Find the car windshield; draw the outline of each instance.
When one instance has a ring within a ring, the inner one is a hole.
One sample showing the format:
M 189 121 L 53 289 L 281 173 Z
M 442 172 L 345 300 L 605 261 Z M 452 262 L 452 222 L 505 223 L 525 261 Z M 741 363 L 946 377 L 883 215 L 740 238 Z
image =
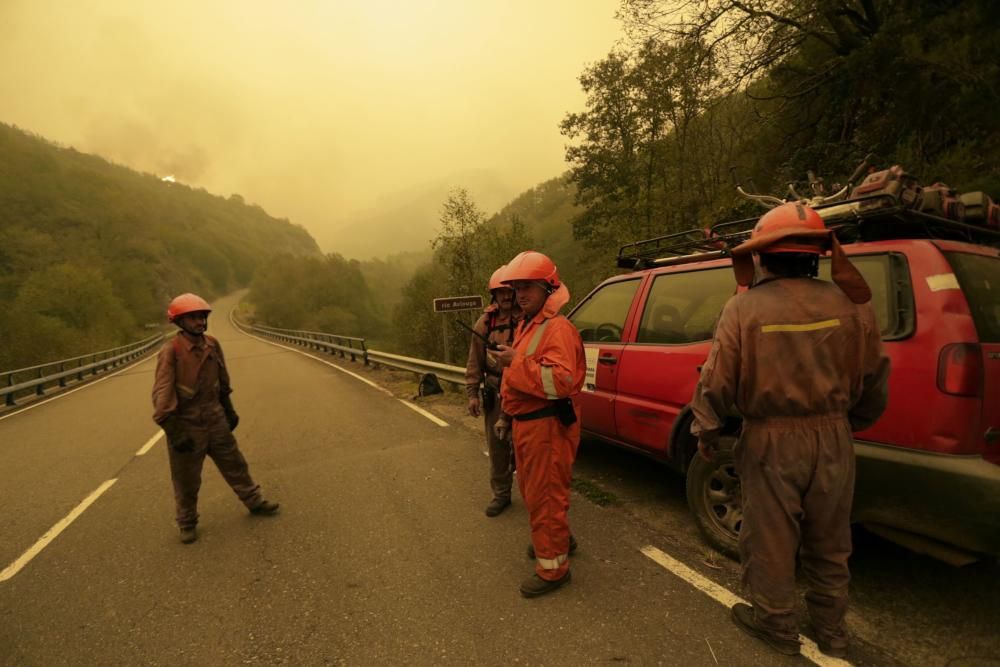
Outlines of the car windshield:
M 1000 343 L 1000 258 L 967 253 L 951 252 L 946 254 L 969 305 L 979 338 L 981 343 Z

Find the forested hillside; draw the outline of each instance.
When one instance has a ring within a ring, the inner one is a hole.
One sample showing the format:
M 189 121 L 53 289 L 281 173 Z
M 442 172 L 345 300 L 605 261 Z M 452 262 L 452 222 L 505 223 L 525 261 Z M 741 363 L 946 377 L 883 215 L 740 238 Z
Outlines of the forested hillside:
M 165 306 L 171 296 L 189 290 L 210 298 L 249 283 L 255 269 L 277 253 L 320 257 L 319 249 L 305 229 L 272 217 L 259 207 L 247 204 L 237 195 L 225 198 L 112 164 L 101 158 L 54 145 L 11 126 L 0 124 L 0 312 L 5 313 L 0 330 L 0 369 L 8 369 L 110 347 L 148 334 L 144 326 L 163 323 Z
M 573 221 L 576 236 L 595 248 L 708 223 L 734 214 L 760 211 L 735 197 L 728 172 L 736 165 L 740 178 L 785 197 L 789 181 L 803 181 L 811 169 L 831 183 L 846 179 L 865 154 L 874 151 L 879 168 L 900 164 L 927 185 L 941 180 L 964 191 L 981 190 L 1000 195 L 1000 116 L 995 112 L 1000 98 L 1000 15 L 987 0 L 755 0 L 735 3 L 729 0 L 623 0 L 620 15 L 631 41 L 588 68 L 579 79 L 587 97 L 586 109 L 566 115 L 561 131 L 575 143 L 567 150 L 579 203 L 585 210 Z

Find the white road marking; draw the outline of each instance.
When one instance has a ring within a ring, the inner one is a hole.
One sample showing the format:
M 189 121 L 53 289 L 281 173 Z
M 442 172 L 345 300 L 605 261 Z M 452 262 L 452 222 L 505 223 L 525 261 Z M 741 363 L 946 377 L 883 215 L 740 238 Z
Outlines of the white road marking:
M 105 482 L 73 509 L 68 515 L 58 522 L 21 556 L 0 573 L 0 583 L 13 577 L 77 518 L 110 487 L 117 481 L 116 477 Z
M 645 546 L 639 550 L 655 562 L 729 609 L 736 603 L 748 603 L 728 590 L 705 577 L 657 548 L 652 546 Z M 841 659 L 831 657 L 822 653 L 814 642 L 801 634 L 798 639 L 802 642 L 801 654 L 815 664 L 824 667 L 849 667 L 851 663 Z
M 419 414 L 420 414 L 439 426 L 445 427 L 449 426 L 448 422 L 441 419 L 420 407 L 410 402 L 403 399 L 397 399 L 402 403 Z
M 123 368 L 115 372 L 95 380 L 86 381 L 82 386 L 60 393 L 40 402 L 33 403 L 25 407 L 18 409 L 11 413 L 6 415 L 0 416 L 0 421 L 10 417 L 22 414 L 27 411 L 40 406 L 57 399 L 67 396 L 76 392 L 90 387 L 105 380 L 109 379 L 127 370 L 131 370 L 155 357 L 154 355 L 133 364 L 130 364 Z
M 156 443 L 160 438 L 164 436 L 164 432 L 160 430 L 153 436 L 136 452 L 135 456 L 142 456 L 148 452 Z
M 284 349 L 298 353 L 332 367 L 357 379 L 392 397 L 393 395 L 391 391 L 360 375 L 330 362 L 326 360 L 298 349 L 273 342 L 259 336 L 250 333 L 237 326 L 230 312 L 230 320 L 234 327 L 239 331 L 262 342 Z M 440 426 L 447 427 L 448 423 L 429 412 L 403 399 L 397 399 L 403 404 Z
M 232 315 L 229 316 L 235 328 L 242 333 L 270 345 L 298 353 L 318 361 L 349 375 L 382 392 L 391 396 L 392 392 L 384 388 L 372 381 L 360 375 L 321 358 L 303 351 L 303 350 L 273 342 L 264 338 L 248 332 L 242 329 L 232 321 Z

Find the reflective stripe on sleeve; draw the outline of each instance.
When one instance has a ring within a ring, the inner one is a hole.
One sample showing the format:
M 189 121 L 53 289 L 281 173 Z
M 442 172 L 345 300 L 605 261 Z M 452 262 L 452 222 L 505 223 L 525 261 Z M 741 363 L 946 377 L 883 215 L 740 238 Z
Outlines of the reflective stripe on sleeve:
M 541 341 L 542 335 L 550 320 L 546 319 L 538 328 L 534 334 L 528 346 L 525 350 L 525 355 L 528 356 L 533 355 Z
M 563 553 L 552 559 L 536 558 L 539 565 L 546 570 L 553 570 L 557 569 L 568 560 L 568 554 Z
M 772 324 L 762 326 L 761 330 L 763 333 L 778 332 L 805 332 L 837 327 L 841 324 L 840 319 L 830 319 L 818 322 L 803 324 Z
M 553 367 L 543 366 L 541 368 L 541 377 L 543 389 L 548 399 L 553 400 L 560 398 L 557 392 L 553 374 Z

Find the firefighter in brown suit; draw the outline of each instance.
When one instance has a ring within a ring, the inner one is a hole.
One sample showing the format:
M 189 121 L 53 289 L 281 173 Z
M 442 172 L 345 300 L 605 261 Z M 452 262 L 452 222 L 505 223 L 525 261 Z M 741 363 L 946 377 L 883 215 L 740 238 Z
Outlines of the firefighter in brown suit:
M 744 584 L 748 586 L 752 605 L 734 604 L 731 618 L 741 629 L 787 655 L 799 654 L 796 607 L 795 570 L 797 553 L 809 588 L 805 601 L 820 650 L 839 658 L 847 654 L 848 637 L 845 625 L 851 547 L 850 518 L 856 472 L 852 433 L 872 426 L 886 407 L 889 359 L 884 355 L 867 283 L 843 253 L 835 236 L 814 210 L 795 202 L 777 207 L 760 218 L 749 240 L 732 251 L 737 282 L 747 287 L 754 279 L 754 259 L 758 257 L 760 276 L 751 289 L 732 298 L 724 308 L 691 405 L 695 416 L 692 433 L 698 436 L 701 455 L 712 460 L 726 417 L 742 416 L 742 429 L 734 454 L 742 487 L 743 517 L 739 542 Z M 819 255 L 830 250 L 833 284 L 816 279 Z
M 496 517 L 510 505 L 514 465 L 514 456 L 509 430 L 502 439 L 495 433 L 495 425 L 501 414 L 501 403 L 499 393 L 502 370 L 493 356 L 486 353 L 486 345 L 481 338 L 472 336 L 466 369 L 466 386 L 468 398 L 468 413 L 475 418 L 483 414 L 490 462 L 490 484 L 493 496 L 485 511 L 487 517 Z M 504 267 L 500 267 L 491 276 L 488 287 L 493 300 L 472 328 L 493 343 L 511 345 L 513 340 L 517 309 L 514 302 L 514 290 L 501 282 Z
M 230 397 L 232 389 L 221 346 L 215 338 L 205 334 L 210 305 L 195 294 L 183 294 L 172 300 L 167 311 L 168 319 L 180 328 L 178 334 L 161 348 L 158 356 L 153 390 L 154 420 L 165 431 L 176 505 L 176 518 L 182 542 L 191 543 L 197 539 L 197 502 L 203 464 L 206 455 L 212 458 L 224 478 L 252 514 L 275 514 L 279 505 L 263 499 L 260 488 L 251 477 L 245 460 L 232 433 L 239 421 Z

